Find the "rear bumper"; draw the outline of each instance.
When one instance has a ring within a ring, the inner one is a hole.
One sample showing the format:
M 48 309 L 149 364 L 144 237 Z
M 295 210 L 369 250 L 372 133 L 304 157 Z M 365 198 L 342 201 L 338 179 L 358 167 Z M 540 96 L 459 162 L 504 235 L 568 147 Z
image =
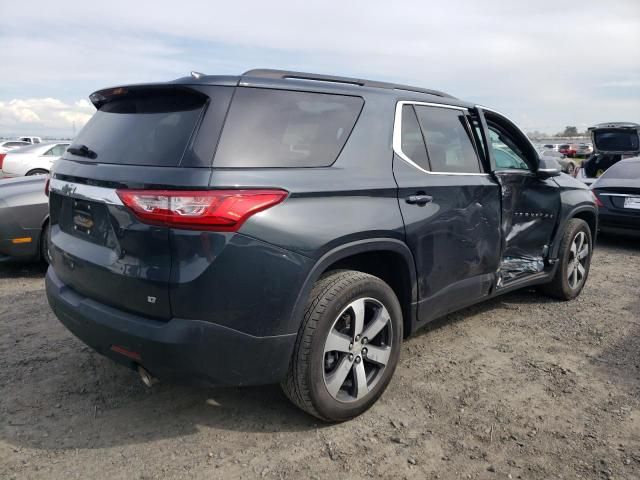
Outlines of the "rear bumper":
M 115 309 L 83 296 L 65 285 L 50 267 L 46 277 L 46 292 L 50 306 L 61 322 L 77 337 L 95 350 L 119 363 L 135 368 L 138 363 L 160 379 L 186 380 L 218 385 L 259 385 L 279 382 L 285 377 L 296 338 L 296 334 L 265 337 L 257 337 L 206 321 L 173 318 L 167 322 L 156 321 Z M 134 360 L 112 350 L 113 344 L 139 354 L 139 360 Z
M 599 207 L 599 227 L 602 231 L 617 232 L 633 231 L 640 232 L 640 212 L 620 213 L 615 212 L 605 207 Z

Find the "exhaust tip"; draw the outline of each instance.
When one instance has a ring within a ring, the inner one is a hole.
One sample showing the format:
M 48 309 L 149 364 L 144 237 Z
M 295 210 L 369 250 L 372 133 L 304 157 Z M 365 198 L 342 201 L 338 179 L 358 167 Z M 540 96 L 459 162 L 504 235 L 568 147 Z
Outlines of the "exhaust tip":
M 141 379 L 144 385 L 150 388 L 155 384 L 158 383 L 159 380 L 148 372 L 145 368 L 140 365 L 139 364 L 137 369 Z

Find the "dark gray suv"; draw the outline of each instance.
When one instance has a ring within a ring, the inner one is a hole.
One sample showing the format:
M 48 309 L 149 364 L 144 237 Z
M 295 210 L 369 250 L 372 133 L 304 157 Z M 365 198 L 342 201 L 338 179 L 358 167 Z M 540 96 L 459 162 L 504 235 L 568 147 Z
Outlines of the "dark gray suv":
M 251 385 L 281 382 L 287 397 L 304 410 L 326 421 L 348 420 L 369 408 L 387 387 L 398 361 L 402 339 L 439 316 L 506 292 L 536 285 L 555 298 L 570 299 L 579 294 L 587 278 L 598 217 L 592 195 L 584 185 L 543 162 L 525 135 L 504 115 L 437 91 L 358 79 L 269 70 L 252 70 L 238 77 L 193 75 L 168 83 L 117 87 L 95 92 L 90 98 L 98 110 L 54 168 L 50 182 L 50 266 L 45 283 L 49 302 L 62 324 L 98 352 L 139 371 L 147 384 L 154 378 L 187 379 L 220 385 Z

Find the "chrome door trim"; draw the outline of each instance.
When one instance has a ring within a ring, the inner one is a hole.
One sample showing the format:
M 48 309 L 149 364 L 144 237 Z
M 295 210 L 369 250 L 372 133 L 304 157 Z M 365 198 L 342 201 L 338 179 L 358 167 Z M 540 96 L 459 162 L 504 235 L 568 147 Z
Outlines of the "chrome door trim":
M 451 109 L 463 111 L 468 111 L 467 107 L 456 106 L 452 105 L 414 101 L 398 101 L 396 104 L 394 121 L 392 147 L 395 154 L 407 163 L 422 172 L 430 175 L 473 176 L 489 176 L 489 173 L 475 173 L 453 172 L 435 172 L 429 171 L 421 167 L 413 161 L 402 151 L 401 144 L 401 137 L 402 109 L 404 105 L 416 105 Z
M 115 189 L 107 188 L 60 180 L 61 179 L 51 178 L 49 186 L 50 191 L 54 192 L 61 195 L 77 199 L 93 201 L 113 205 L 118 205 L 122 206 L 123 204 Z
M 598 195 L 600 196 L 604 196 L 623 197 L 639 197 L 640 195 L 640 194 L 625 194 L 615 193 L 599 192 Z

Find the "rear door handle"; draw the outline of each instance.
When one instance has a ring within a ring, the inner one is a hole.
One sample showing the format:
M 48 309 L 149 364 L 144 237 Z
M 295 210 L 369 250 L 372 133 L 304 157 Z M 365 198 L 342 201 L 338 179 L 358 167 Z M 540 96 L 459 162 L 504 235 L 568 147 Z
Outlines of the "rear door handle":
M 410 204 L 414 204 L 422 206 L 432 202 L 433 198 L 432 196 L 424 194 L 414 194 L 416 195 L 411 195 L 406 198 L 406 203 Z

